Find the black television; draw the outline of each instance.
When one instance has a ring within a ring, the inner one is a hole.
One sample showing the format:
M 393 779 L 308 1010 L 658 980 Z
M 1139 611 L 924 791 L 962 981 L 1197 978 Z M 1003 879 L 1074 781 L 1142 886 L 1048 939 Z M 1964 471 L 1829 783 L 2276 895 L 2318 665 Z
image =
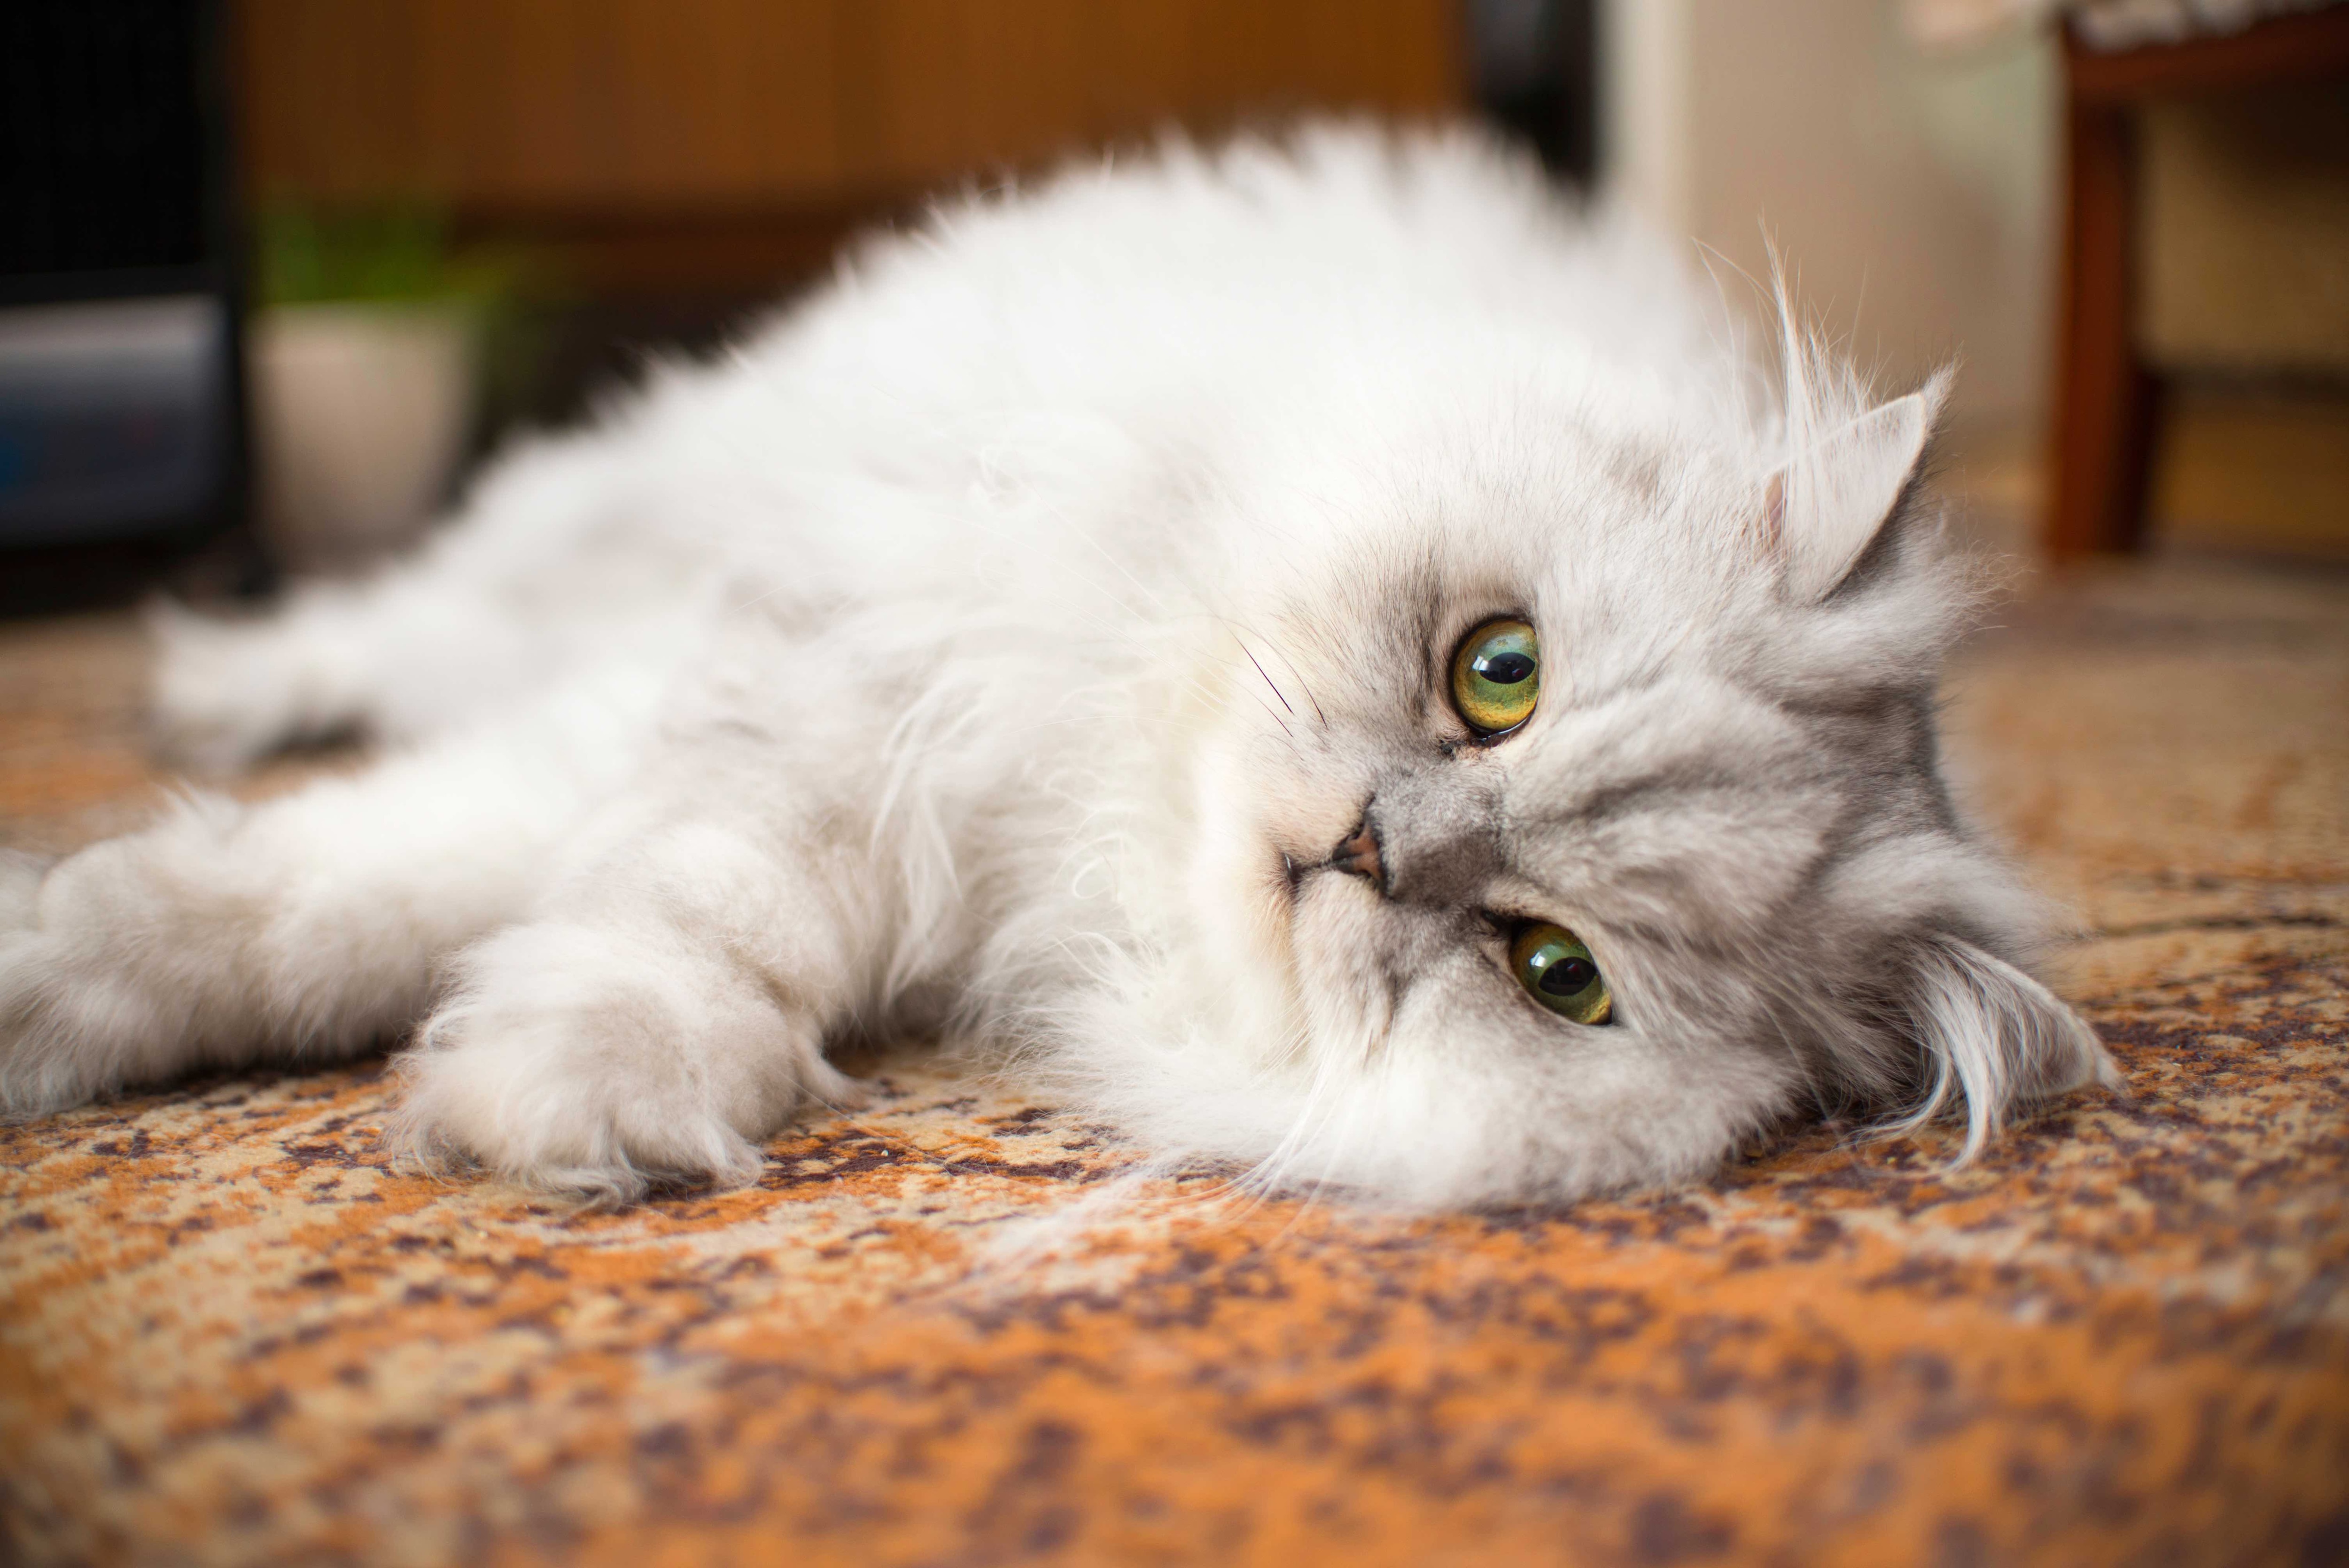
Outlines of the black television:
M 66 555 L 158 559 L 157 547 L 187 550 L 241 524 L 246 494 L 238 263 L 222 4 L 217 0 L 8 0 L 0 5 L 0 574 L 15 579 L 5 597 L 20 609 L 37 562 Z

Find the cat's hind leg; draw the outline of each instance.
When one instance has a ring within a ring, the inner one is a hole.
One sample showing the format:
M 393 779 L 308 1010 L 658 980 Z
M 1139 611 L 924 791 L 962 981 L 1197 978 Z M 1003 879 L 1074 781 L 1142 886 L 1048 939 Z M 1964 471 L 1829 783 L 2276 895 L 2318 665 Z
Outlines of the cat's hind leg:
M 266 614 L 222 619 L 158 603 L 146 616 L 157 655 L 150 704 L 154 743 L 171 760 L 208 774 L 229 773 L 284 746 L 357 733 L 397 742 L 429 731 L 416 715 L 460 722 L 486 703 L 514 696 L 530 663 L 527 633 L 473 593 L 443 589 L 403 566 L 365 583 L 324 583 L 301 585 Z
M 692 552 L 664 549 L 658 531 L 640 525 L 622 447 L 592 434 L 525 446 L 495 464 L 455 517 L 419 550 L 360 580 L 299 583 L 274 606 L 257 615 L 219 618 L 160 604 L 148 617 L 159 654 L 150 706 L 157 745 L 175 760 L 208 772 L 229 771 L 286 744 L 357 730 L 379 740 L 408 741 L 440 734 L 523 701 L 597 663 L 627 657 L 657 663 L 676 653 L 675 639 L 661 636 L 696 585 Z
M 22 1116 L 69 1107 L 98 1094 L 205 1067 L 351 1056 L 413 1021 L 429 1006 L 438 963 L 466 942 L 522 913 L 543 883 L 564 837 L 628 765 L 638 715 L 616 714 L 609 695 L 578 692 L 545 703 L 510 724 L 481 727 L 254 807 L 213 798 L 191 799 L 148 830 L 100 842 L 43 869 L 20 858 L 0 869 L 0 1110 Z

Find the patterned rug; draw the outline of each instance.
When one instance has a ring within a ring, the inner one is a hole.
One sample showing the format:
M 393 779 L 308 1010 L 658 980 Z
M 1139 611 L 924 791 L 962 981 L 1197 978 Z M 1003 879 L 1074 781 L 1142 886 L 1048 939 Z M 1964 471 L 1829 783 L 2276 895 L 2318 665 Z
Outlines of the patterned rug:
M 910 1047 L 869 1064 L 886 1088 L 876 1109 L 777 1139 L 757 1188 L 583 1217 L 504 1188 L 398 1174 L 377 1144 L 390 1092 L 379 1067 L 207 1079 L 0 1132 L 0 1560 L 115 1563 L 2329 1563 L 2349 1562 L 2349 579 L 2187 562 L 2118 571 L 2042 590 L 1971 646 L 1951 685 L 1951 740 L 1968 795 L 2085 926 L 2060 979 L 2116 1050 L 2128 1091 L 2075 1096 L 1954 1172 L 1948 1130 L 1868 1145 L 1821 1128 L 1688 1189 L 1556 1210 L 1403 1222 L 1314 1203 L 1238 1202 L 1210 1174 L 1134 1181 L 1102 1130 Z M 57 848 L 122 821 L 153 796 L 136 743 L 137 639 L 127 623 L 96 620 L 0 629 L 0 841 Z

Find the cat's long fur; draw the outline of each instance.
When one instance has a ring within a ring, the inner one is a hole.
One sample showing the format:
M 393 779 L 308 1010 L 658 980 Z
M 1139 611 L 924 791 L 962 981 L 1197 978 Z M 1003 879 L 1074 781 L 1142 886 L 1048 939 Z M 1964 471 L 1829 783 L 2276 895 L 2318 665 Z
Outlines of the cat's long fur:
M 1937 772 L 1932 692 L 1974 595 L 1913 481 L 1940 387 L 1870 411 L 1854 378 L 1788 333 L 1775 396 L 1660 246 L 1563 209 L 1531 171 L 1472 136 L 1330 129 L 1070 173 L 1034 194 L 966 201 L 856 254 L 833 284 L 711 366 L 667 369 L 594 429 L 513 452 L 417 556 L 357 586 L 307 586 L 259 623 L 163 619 L 159 716 L 182 751 L 230 766 L 303 734 L 360 725 L 391 744 L 369 770 L 248 810 L 210 799 L 0 887 L 0 1097 L 34 1112 L 202 1065 L 342 1057 L 424 1022 L 404 1063 L 408 1136 L 519 1181 L 626 1199 L 657 1177 L 743 1181 L 795 1109 L 855 1094 L 823 1052 L 849 1032 L 937 1026 L 1010 1047 L 1146 1143 L 1431 1203 L 1563 1197 L 1699 1172 L 1766 1123 L 1822 1107 L 1924 1114 L 1962 1093 L 1976 1142 L 2017 1102 L 2103 1071 L 2094 1037 L 2024 969 L 2036 926 L 2024 890 L 1956 817 Z M 1475 744 L 1444 696 L 1450 652 L 1471 626 L 1509 614 L 1538 627 L 1546 673 L 1535 719 L 1497 745 Z M 1567 923 L 1590 943 L 1616 991 L 1616 1021 L 1583 1027 L 1535 1006 L 1506 968 L 1507 920 Z M 1330 849 L 1361 825 L 1378 832 L 1382 881 L 1346 872 Z

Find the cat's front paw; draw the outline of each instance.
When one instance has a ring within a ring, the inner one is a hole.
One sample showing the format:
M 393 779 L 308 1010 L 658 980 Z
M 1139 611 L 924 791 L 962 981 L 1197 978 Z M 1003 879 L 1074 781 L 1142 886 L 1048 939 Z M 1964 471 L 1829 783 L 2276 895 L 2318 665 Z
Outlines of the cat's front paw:
M 681 949 L 667 940 L 552 923 L 509 928 L 468 954 L 459 989 L 421 1031 L 419 1046 L 398 1063 L 407 1086 L 394 1136 L 407 1152 L 435 1167 L 474 1165 L 518 1184 L 577 1196 L 600 1206 L 629 1203 L 657 1185 L 740 1187 L 755 1181 L 763 1165 L 759 1145 L 809 1101 L 837 1107 L 860 1103 L 858 1086 L 823 1060 L 819 1031 L 811 1019 L 794 1016 L 721 959 Z

